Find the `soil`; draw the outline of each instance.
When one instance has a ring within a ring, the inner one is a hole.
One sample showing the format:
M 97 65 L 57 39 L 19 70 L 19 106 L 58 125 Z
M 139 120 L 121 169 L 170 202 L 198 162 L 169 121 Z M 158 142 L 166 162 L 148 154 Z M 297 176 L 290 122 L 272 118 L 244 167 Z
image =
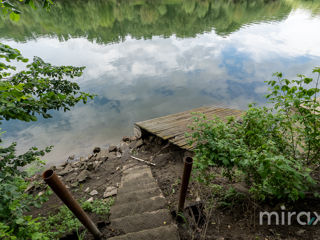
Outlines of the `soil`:
M 107 149 L 94 148 L 94 153 L 84 159 L 68 161 L 62 166 L 54 168 L 58 174 L 69 168 L 71 172 L 63 174 L 61 178 L 69 188 L 76 199 L 89 199 L 91 190 L 95 190 L 99 193 L 93 196 L 94 199 L 103 199 L 103 194 L 107 186 L 118 186 L 121 178 L 121 168 L 131 155 L 155 163 L 155 166 L 151 166 L 152 172 L 168 202 L 172 215 L 176 216 L 181 240 L 198 240 L 202 239 L 215 240 L 257 240 L 288 239 L 292 240 L 299 239 L 320 239 L 320 230 L 318 226 L 302 226 L 293 220 L 292 226 L 280 225 L 267 225 L 266 220 L 263 226 L 259 224 L 259 211 L 295 212 L 306 211 L 319 212 L 320 206 L 320 201 L 311 195 L 293 204 L 278 202 L 269 202 L 262 204 L 251 200 L 244 184 L 231 182 L 219 175 L 220 170 L 216 168 L 217 176 L 212 183 L 219 185 L 223 189 L 227 189 L 231 186 L 241 193 L 235 200 L 229 201 L 213 194 L 206 188 L 201 186 L 192 178 L 189 184 L 184 214 L 177 214 L 177 210 L 183 165 L 184 156 L 192 156 L 192 154 L 154 136 L 143 136 L 143 139 L 124 137 L 122 142 L 117 146 L 111 146 Z M 63 203 L 52 193 L 49 200 L 39 209 L 32 209 L 31 213 L 33 216 L 54 214 Z M 89 213 L 92 219 L 107 239 L 120 234 L 109 227 L 109 217 Z M 88 179 L 76 186 L 80 171 L 88 170 Z M 31 188 L 30 192 L 37 194 L 43 190 L 43 186 Z M 75 233 L 68 233 L 62 239 L 77 239 Z M 88 232 L 84 239 L 94 239 Z M 36 175 L 32 180 L 39 180 L 40 176 Z M 318 172 L 314 176 L 320 176 Z

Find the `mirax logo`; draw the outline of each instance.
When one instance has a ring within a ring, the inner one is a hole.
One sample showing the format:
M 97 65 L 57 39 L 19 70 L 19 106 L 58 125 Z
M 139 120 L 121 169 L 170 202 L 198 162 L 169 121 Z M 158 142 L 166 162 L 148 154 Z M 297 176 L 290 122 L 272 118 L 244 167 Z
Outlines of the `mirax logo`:
M 284 212 L 284 211 L 279 213 L 274 211 L 273 212 L 269 212 L 265 211 L 266 212 L 260 212 L 259 215 L 259 225 L 263 225 L 265 220 L 267 220 L 267 224 L 270 225 L 290 225 L 293 223 L 291 222 L 296 222 L 300 225 L 317 225 L 318 222 L 320 222 L 320 215 L 316 212 L 304 212 L 306 211 L 299 212 Z

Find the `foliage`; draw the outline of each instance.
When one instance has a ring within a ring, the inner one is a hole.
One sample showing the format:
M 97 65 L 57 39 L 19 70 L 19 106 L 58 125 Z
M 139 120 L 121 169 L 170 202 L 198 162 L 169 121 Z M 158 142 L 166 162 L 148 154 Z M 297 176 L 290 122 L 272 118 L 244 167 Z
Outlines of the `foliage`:
M 18 119 L 24 121 L 36 121 L 39 115 L 45 118 L 52 117 L 47 111 L 64 109 L 62 110 L 66 111 L 80 101 L 86 102 L 88 98 L 93 98 L 93 95 L 81 92 L 77 83 L 69 81 L 70 78 L 81 77 L 84 67 L 62 66 L 54 66 L 45 62 L 40 58 L 34 57 L 33 62 L 25 66 L 24 70 L 17 72 L 16 66 L 17 62 L 26 63 L 29 61 L 18 50 L 11 47 L 0 42 L 0 125 L 2 120 Z M 0 147 L 0 233 L 1 239 L 48 239 L 45 233 L 40 232 L 40 226 L 39 219 L 26 215 L 31 206 L 40 207 L 42 202 L 47 199 L 47 194 L 39 196 L 33 196 L 25 192 L 28 185 L 28 181 L 26 181 L 27 173 L 24 167 L 33 163 L 41 163 L 40 157 L 51 150 L 51 146 L 41 151 L 34 147 L 22 155 L 16 155 L 16 143 L 12 143 L 7 147 Z M 0 1 L 0 5 L 1 9 L 4 14 L 10 14 L 11 19 L 18 20 L 16 15 L 19 14 L 18 7 L 19 1 L 15 1 L 16 6 L 7 1 Z M 39 0 L 35 1 L 29 0 L 22 3 L 29 4 L 33 7 L 35 2 L 41 3 L 43 7 L 47 7 L 51 0 Z
M 16 21 L 17 21 L 20 19 L 20 15 L 21 11 L 19 9 L 19 5 L 26 4 L 24 5 L 28 5 L 34 9 L 36 9 L 38 5 L 45 9 L 49 9 L 52 4 L 53 4 L 52 0 L 5 0 L 0 0 L 0 9 L 3 15 L 9 15 L 11 20 Z
M 256 0 L 244 0 L 240 1 L 220 0 L 190 0 L 186 1 L 178 0 L 153 1 L 145 0 L 133 1 L 113 0 L 105 1 L 101 0 L 91 1 L 78 0 L 72 1 L 67 1 L 57 0 L 49 12 L 41 9 L 35 12 L 29 7 L 20 8 L 23 14 L 19 22 L 15 22 L 9 21 L 7 17 L 0 17 L 0 34 L 6 38 L 13 39 L 16 41 L 25 41 L 43 36 L 54 36 L 62 40 L 66 40 L 71 38 L 84 37 L 91 41 L 102 43 L 118 42 L 123 40 L 128 36 L 138 39 L 149 39 L 155 36 L 168 37 L 175 35 L 178 37 L 194 37 L 198 34 L 212 31 L 213 28 L 217 34 L 224 36 L 228 35 L 246 25 L 259 22 L 280 20 L 285 18 L 291 11 L 291 6 L 286 1 Z
M 79 229 L 81 225 L 80 221 L 77 219 L 67 207 L 63 205 L 63 206 L 59 208 L 58 212 L 55 214 L 42 219 L 42 223 L 41 232 L 46 233 L 50 239 L 58 239 L 62 236 L 73 231 L 77 232 L 78 236 L 82 234 L 79 233 Z M 81 207 L 86 211 L 95 213 L 101 215 L 106 215 L 109 213 L 111 205 L 113 204 L 113 197 L 108 200 L 95 200 L 92 202 L 85 201 L 81 203 Z
M 16 70 L 15 66 L 0 63 L 0 91 L 0 120 L 18 119 L 24 121 L 37 121 L 36 113 L 46 118 L 52 117 L 47 111 L 63 109 L 64 111 L 68 110 L 81 100 L 86 103 L 88 97 L 93 99 L 93 95 L 88 94 L 80 91 L 80 88 L 77 83 L 68 81 L 67 78 L 81 77 L 84 67 L 62 66 L 55 66 L 44 62 L 41 58 L 35 57 L 32 63 L 26 66 L 26 70 L 13 74 L 7 69 Z M 4 58 L 8 63 L 13 60 L 27 62 L 28 60 L 22 56 L 18 49 L 13 49 L 9 46 L 0 43 L 0 58 Z
M 98 200 L 98 199 L 91 202 L 86 201 L 82 203 L 82 206 L 84 210 L 95 213 L 101 215 L 106 215 L 110 212 L 110 208 L 113 204 L 115 199 L 111 198 L 107 200 Z
M 200 182 L 209 183 L 214 176 L 212 172 L 212 167 L 221 167 L 225 170 L 224 175 L 232 179 L 236 171 L 242 172 L 253 196 L 259 200 L 274 199 L 282 199 L 294 201 L 305 196 L 305 194 L 315 182 L 310 176 L 310 170 L 307 166 L 312 162 L 319 162 L 320 141 L 318 132 L 320 125 L 319 102 L 315 101 L 317 97 L 320 70 L 316 67 L 313 72 L 318 74 L 317 80 L 299 75 L 300 80 L 293 80 L 283 79 L 280 73 L 276 73 L 277 79 L 267 82 L 270 87 L 270 93 L 267 97 L 273 105 L 269 107 L 259 107 L 251 104 L 240 120 L 230 118 L 227 122 L 217 119 L 208 121 L 205 116 L 196 117 L 192 130 L 190 144 L 195 144 L 195 167 L 197 174 L 197 178 Z
M 39 156 L 42 156 L 46 152 L 50 151 L 50 148 L 39 151 L 35 148 L 30 149 L 28 152 L 18 156 L 15 155 L 15 142 L 6 148 L 0 148 L 0 194 L 1 192 L 0 201 L 0 235 L 1 239 L 47 239 L 43 234 L 39 232 L 40 225 L 37 218 L 33 219 L 31 216 L 25 215 L 25 212 L 30 210 L 30 206 L 40 207 L 43 201 L 47 199 L 49 193 L 39 196 L 34 196 L 25 192 L 28 186 L 28 182 L 25 181 L 26 173 L 19 168 L 26 165 L 30 162 L 34 162 L 39 161 Z

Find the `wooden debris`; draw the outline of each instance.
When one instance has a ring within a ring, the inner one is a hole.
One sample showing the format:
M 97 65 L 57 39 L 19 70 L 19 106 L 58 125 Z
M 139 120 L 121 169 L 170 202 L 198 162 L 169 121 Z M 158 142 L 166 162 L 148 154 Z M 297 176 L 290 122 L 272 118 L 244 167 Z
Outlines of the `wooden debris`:
M 130 157 L 141 162 L 154 166 L 156 166 L 156 164 L 150 162 L 136 157 L 132 156 Z

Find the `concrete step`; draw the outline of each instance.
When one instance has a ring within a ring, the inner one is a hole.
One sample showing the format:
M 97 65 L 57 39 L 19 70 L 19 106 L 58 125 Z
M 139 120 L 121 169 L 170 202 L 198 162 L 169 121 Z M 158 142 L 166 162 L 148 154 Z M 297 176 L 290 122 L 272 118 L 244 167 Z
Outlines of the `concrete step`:
M 123 186 L 118 189 L 118 195 L 125 193 L 133 192 L 135 191 L 139 191 L 145 189 L 149 189 L 158 187 L 158 184 L 156 182 L 152 182 L 150 183 L 141 184 L 137 185 L 133 184 L 129 186 Z
M 163 196 L 159 188 L 157 187 L 154 188 L 144 189 L 137 191 L 119 194 L 118 195 L 116 199 L 116 204 L 120 204 L 139 201 L 146 199 L 157 196 Z
M 112 207 L 110 211 L 111 215 L 110 214 L 110 219 L 113 219 L 128 216 L 135 214 L 146 212 L 149 212 L 161 209 L 166 208 L 167 203 L 164 197 L 154 197 L 152 198 L 146 199 L 139 201 L 120 204 L 115 203 Z
M 172 219 L 168 209 L 161 209 L 156 211 L 150 212 L 146 212 L 141 214 L 137 214 L 120 218 L 112 219 L 111 228 L 114 229 L 119 230 L 125 233 L 126 234 L 127 233 L 136 232 L 148 229 L 157 228 L 157 227 L 166 226 L 170 224 Z
M 142 171 L 139 170 L 138 172 L 133 172 L 130 174 L 123 174 L 121 181 L 129 181 L 133 180 L 137 178 L 144 177 L 149 177 L 153 178 L 153 176 L 151 172 L 151 171 L 146 170 Z
M 134 177 L 136 175 L 143 174 L 145 173 L 150 175 L 151 177 L 152 175 L 152 173 L 150 168 L 133 168 L 135 169 L 130 169 L 123 172 L 122 171 L 122 176 L 126 178 L 129 177 Z
M 142 169 L 149 169 L 151 168 L 146 165 L 132 164 L 127 164 L 123 166 L 123 171 L 125 172 L 129 172 L 133 170 Z
M 171 225 L 150 229 L 132 233 L 130 233 L 123 235 L 110 238 L 108 239 L 111 240 L 179 240 L 178 230 L 176 226 L 172 224 Z
M 157 183 L 154 178 L 148 177 L 139 177 L 141 178 L 137 178 L 134 180 L 122 182 L 121 181 L 120 188 L 125 187 L 139 187 L 145 185 L 151 184 L 152 183 L 157 184 Z

